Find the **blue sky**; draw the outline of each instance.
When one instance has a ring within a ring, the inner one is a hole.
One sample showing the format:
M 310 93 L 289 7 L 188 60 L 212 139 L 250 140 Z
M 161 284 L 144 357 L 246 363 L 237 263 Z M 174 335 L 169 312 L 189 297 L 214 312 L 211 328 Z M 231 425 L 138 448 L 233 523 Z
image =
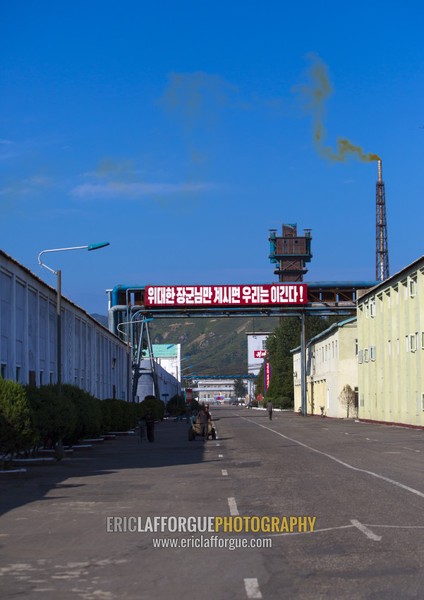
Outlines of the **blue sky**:
M 0 4 L 0 164 L 1 248 L 53 286 L 56 279 L 36 263 L 40 250 L 109 241 L 111 246 L 96 252 L 66 252 L 49 255 L 49 266 L 62 269 L 63 293 L 90 312 L 107 313 L 106 290 L 116 285 L 266 283 L 276 281 L 269 255 L 268 230 L 273 227 L 280 232 L 283 223 L 297 223 L 299 232 L 311 227 L 313 256 L 306 279 L 311 281 L 371 280 L 375 278 L 375 206 L 377 162 L 363 162 L 350 154 L 344 162 L 325 157 L 313 139 L 317 117 L 324 131 L 323 146 L 335 152 L 340 137 L 382 158 L 386 194 L 390 272 L 396 272 L 422 255 L 424 112 L 424 5 L 419 1 L 400 2 L 272 1 L 139 0 L 71 2 L 17 0 Z M 317 67 L 329 88 L 318 109 L 310 104 L 317 86 L 311 71 Z

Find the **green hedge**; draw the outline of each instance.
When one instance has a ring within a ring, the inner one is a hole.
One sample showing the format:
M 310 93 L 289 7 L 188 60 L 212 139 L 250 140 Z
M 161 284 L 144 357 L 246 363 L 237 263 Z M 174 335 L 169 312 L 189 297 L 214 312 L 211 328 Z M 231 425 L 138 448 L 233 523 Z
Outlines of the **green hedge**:
M 22 449 L 30 448 L 33 444 L 35 440 L 35 433 L 32 425 L 31 412 L 31 408 L 23 387 L 19 384 L 9 380 L 0 379 L 0 452 L 4 463 L 8 455 L 12 456 Z
M 38 387 L 21 385 L 12 381 L 0 379 L 0 457 L 11 456 L 19 452 L 28 452 L 37 448 L 41 445 L 45 447 L 55 447 L 58 442 L 74 443 L 83 438 L 96 437 L 111 431 L 126 431 L 134 428 L 142 417 L 151 409 L 157 421 L 164 418 L 165 404 L 153 396 L 148 396 L 139 404 L 129 403 L 123 400 L 112 399 L 100 400 L 74 385 L 62 384 L 60 398 L 57 394 L 57 386 L 51 385 Z
M 38 388 L 34 386 L 29 386 L 25 388 L 26 394 L 31 408 L 32 418 L 32 423 L 35 439 L 45 447 L 53 447 L 60 440 L 73 438 L 75 431 L 77 420 L 77 412 L 72 400 L 65 396 L 58 397 L 55 385 L 51 385 Z
M 149 410 L 152 411 L 155 418 L 155 420 L 163 420 L 165 412 L 165 405 L 163 401 L 156 399 L 154 395 L 149 395 L 138 405 L 140 411 L 139 418 L 144 416 Z

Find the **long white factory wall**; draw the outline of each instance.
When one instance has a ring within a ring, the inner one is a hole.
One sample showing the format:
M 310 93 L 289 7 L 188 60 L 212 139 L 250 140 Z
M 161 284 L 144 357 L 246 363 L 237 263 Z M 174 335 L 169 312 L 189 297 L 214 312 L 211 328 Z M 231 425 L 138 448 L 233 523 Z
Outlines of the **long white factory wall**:
M 56 290 L 45 283 L 25 267 L 0 250 L 0 376 L 25 384 L 43 385 L 57 382 L 57 339 Z M 110 398 L 127 399 L 127 357 L 125 344 L 82 309 L 67 299 L 62 297 L 62 382 L 76 385 L 100 399 Z

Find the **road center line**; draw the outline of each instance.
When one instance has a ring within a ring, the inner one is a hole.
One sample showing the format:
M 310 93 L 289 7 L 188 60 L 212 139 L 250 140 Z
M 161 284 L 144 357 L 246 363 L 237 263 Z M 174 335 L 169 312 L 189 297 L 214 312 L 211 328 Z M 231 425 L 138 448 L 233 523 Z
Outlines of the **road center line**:
M 259 586 L 257 578 L 245 578 L 244 581 L 245 588 L 247 596 L 250 599 L 262 599 L 262 594 L 259 588 Z
M 381 541 L 382 537 L 375 534 L 367 527 L 355 519 L 351 520 L 352 525 L 356 527 L 370 539 L 376 541 Z
M 228 476 L 228 471 L 224 469 L 222 469 L 222 476 Z
M 228 503 L 230 511 L 230 515 L 233 516 L 239 516 L 239 512 L 237 506 L 236 501 L 234 497 L 229 497 L 228 499 Z
M 424 498 L 424 493 L 403 484 L 374 472 L 359 468 L 349 464 L 339 459 L 334 456 L 319 450 L 274 430 L 266 426 L 256 422 L 246 417 L 240 417 L 257 426 L 268 430 L 278 435 L 283 438 L 299 445 L 316 453 L 324 456 L 351 470 L 367 474 L 376 478 L 384 481 L 421 497 Z

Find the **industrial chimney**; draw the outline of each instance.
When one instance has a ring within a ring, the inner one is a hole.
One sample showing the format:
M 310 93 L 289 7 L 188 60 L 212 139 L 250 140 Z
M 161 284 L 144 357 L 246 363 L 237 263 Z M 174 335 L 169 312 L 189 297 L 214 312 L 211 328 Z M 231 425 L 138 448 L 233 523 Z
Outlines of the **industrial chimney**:
M 378 177 L 376 187 L 376 280 L 383 281 L 389 277 L 389 258 L 388 249 L 387 226 L 386 214 L 385 193 L 385 188 L 382 176 L 382 162 L 380 158 L 378 161 Z

